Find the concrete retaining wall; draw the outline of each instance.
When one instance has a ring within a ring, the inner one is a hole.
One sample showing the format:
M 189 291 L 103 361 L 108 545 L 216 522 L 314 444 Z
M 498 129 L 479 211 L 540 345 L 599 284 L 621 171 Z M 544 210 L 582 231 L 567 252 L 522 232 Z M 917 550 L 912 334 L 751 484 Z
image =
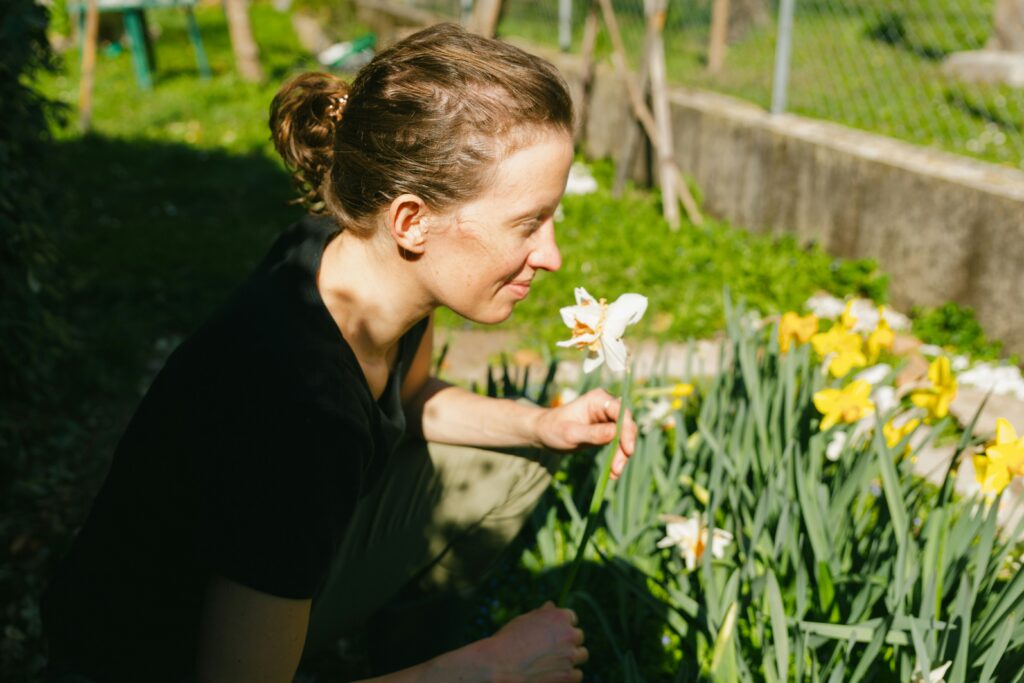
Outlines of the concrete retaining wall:
M 712 93 L 676 88 L 671 97 L 676 158 L 683 172 L 695 179 L 704 196 L 704 211 L 757 232 L 796 234 L 803 241 L 816 241 L 837 257 L 874 257 L 891 278 L 892 303 L 903 310 L 913 305 L 935 305 L 951 300 L 973 307 L 988 334 L 1003 341 L 1009 350 L 1024 353 L 1024 182 L 1024 173 L 906 144 L 899 141 L 793 115 L 772 116 L 754 105 Z M 627 101 L 623 87 L 610 69 L 599 69 L 586 132 L 586 152 L 593 157 L 616 156 L 626 121 Z M 578 58 L 535 49 L 556 63 L 578 93 L 581 72 Z

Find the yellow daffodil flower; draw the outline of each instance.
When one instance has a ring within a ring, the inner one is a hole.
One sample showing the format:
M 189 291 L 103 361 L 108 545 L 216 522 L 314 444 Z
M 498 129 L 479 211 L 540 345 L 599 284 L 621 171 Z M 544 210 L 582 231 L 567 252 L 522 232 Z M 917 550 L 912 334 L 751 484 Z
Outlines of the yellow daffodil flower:
M 949 412 L 949 406 L 957 394 L 957 384 L 956 379 L 952 372 L 949 358 L 945 356 L 939 356 L 929 366 L 928 377 L 933 387 L 926 389 L 915 390 L 911 394 L 911 400 L 915 405 L 928 411 L 930 418 L 934 420 L 946 417 Z
M 894 332 L 887 322 L 881 316 L 881 308 L 880 310 L 880 318 L 875 330 L 870 333 L 867 339 L 868 358 L 871 363 L 876 362 L 882 350 L 891 351 L 895 340 L 895 336 Z
M 813 314 L 801 317 L 796 312 L 787 312 L 782 316 L 779 326 L 778 337 L 780 352 L 784 354 L 788 352 L 791 344 L 795 339 L 799 344 L 805 344 L 818 332 L 819 320 L 817 316 Z
M 818 411 L 824 416 L 820 425 L 820 431 L 826 431 L 839 422 L 851 424 L 865 417 L 875 410 L 874 404 L 870 398 L 871 390 L 871 385 L 863 380 L 857 380 L 842 389 L 827 388 L 814 393 L 813 402 Z
M 834 325 L 828 332 L 814 334 L 809 340 L 817 355 L 828 362 L 828 370 L 833 377 L 843 377 L 856 367 L 865 367 L 869 361 L 863 352 L 863 342 L 861 336 L 851 332 L 841 325 Z
M 846 304 L 840 320 L 841 325 L 848 330 L 852 331 L 856 327 L 858 319 L 856 315 L 854 315 L 853 311 L 855 300 L 849 300 Z
M 921 420 L 916 418 L 905 421 L 902 425 L 897 427 L 895 418 L 888 421 L 883 427 L 883 435 L 889 448 L 893 448 L 900 443 L 903 439 L 914 431 L 921 424 Z M 908 442 L 904 450 L 904 454 L 909 453 L 912 449 Z
M 671 390 L 671 396 L 677 399 L 687 397 L 693 394 L 695 389 L 693 385 L 688 383 L 676 383 Z
M 1014 428 L 1006 419 L 998 418 L 996 425 L 996 436 L 995 443 L 986 448 L 985 455 L 974 456 L 974 465 L 977 480 L 984 493 L 998 493 L 1006 487 L 1014 476 L 1024 476 L 1024 438 L 1018 438 Z

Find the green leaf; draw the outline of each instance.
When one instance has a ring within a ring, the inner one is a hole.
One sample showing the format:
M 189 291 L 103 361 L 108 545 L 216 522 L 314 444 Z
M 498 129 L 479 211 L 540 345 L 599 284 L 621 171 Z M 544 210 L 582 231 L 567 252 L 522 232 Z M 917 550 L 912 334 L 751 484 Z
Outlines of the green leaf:
M 988 683 L 1006 649 L 1017 622 L 1015 613 L 1011 612 L 1004 621 L 997 637 L 991 648 L 985 654 L 983 658 L 984 663 L 978 683 Z
M 717 683 L 735 683 L 739 677 L 737 668 L 735 642 L 738 605 L 734 601 L 726 611 L 721 627 L 715 640 L 711 665 L 711 679 Z
M 776 577 L 773 571 L 769 569 L 766 576 L 766 591 L 770 617 L 772 626 L 772 633 L 778 678 L 781 682 L 787 680 L 789 656 L 789 637 L 787 623 L 781 591 Z
M 893 463 L 892 456 L 884 440 L 881 429 L 876 429 L 874 436 L 874 450 L 879 463 L 883 489 L 894 529 L 897 543 L 901 546 L 908 542 L 909 534 L 908 514 L 906 510 L 903 491 Z

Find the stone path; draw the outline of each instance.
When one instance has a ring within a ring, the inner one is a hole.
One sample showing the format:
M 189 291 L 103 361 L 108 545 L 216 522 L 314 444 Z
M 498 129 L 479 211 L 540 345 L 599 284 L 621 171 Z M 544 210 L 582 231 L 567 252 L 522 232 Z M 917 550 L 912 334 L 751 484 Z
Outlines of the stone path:
M 462 383 L 485 382 L 488 364 L 495 363 L 504 352 L 512 365 L 530 368 L 531 376 L 542 377 L 547 370 L 542 359 L 535 351 L 519 348 L 517 335 L 513 332 L 477 330 L 446 330 L 438 333 L 438 344 L 447 337 L 449 348 L 441 373 L 443 378 Z M 683 378 L 713 375 L 721 365 L 721 347 L 717 340 L 703 340 L 689 344 L 660 344 L 650 341 L 632 347 L 636 360 L 636 376 L 640 378 L 656 373 Z M 984 405 L 975 428 L 975 433 L 987 438 L 994 433 L 997 418 L 1005 418 L 1024 432 L 1024 402 L 1013 396 L 992 395 Z M 955 453 L 955 445 L 927 446 L 919 451 L 915 468 L 916 473 L 934 483 L 940 484 Z M 1018 476 L 1003 495 L 999 518 L 1004 528 L 1013 528 L 1024 516 L 1024 481 Z M 960 386 L 950 411 L 962 424 L 967 425 L 984 401 L 985 393 L 975 388 Z M 565 384 L 575 384 L 582 372 L 580 361 L 566 360 L 560 363 L 555 381 Z M 958 470 L 957 491 L 968 496 L 976 490 L 972 465 L 962 466 Z M 928 364 L 918 361 L 917 366 L 926 368 Z

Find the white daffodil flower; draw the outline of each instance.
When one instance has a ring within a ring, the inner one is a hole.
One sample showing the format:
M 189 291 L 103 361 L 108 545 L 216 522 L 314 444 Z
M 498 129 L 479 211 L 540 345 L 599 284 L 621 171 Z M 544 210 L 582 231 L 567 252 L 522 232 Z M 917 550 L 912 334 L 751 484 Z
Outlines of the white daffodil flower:
M 638 426 L 641 432 L 646 433 L 659 426 L 665 426 L 669 420 L 674 424 L 673 411 L 671 401 L 665 398 L 659 398 L 651 403 L 638 419 Z
M 899 402 L 896 391 L 892 386 L 883 385 L 875 388 L 871 396 L 872 400 L 875 405 L 877 416 L 883 416 L 898 406 Z
M 583 373 L 589 373 L 606 361 L 612 372 L 621 372 L 626 368 L 627 350 L 622 338 L 626 327 L 640 320 L 647 308 L 647 298 L 639 294 L 629 293 L 621 295 L 615 302 L 608 304 L 604 299 L 596 300 L 581 286 L 575 289 L 576 305 L 561 308 L 560 312 L 564 323 L 572 329 L 572 339 L 556 343 L 562 347 L 572 347 L 588 350 L 583 365 Z
M 912 683 L 944 683 L 944 677 L 946 672 L 950 667 L 953 661 L 949 661 L 941 666 L 930 671 L 926 678 L 917 664 L 912 675 Z
M 849 438 L 849 436 L 844 430 L 836 430 L 826 448 L 825 455 L 828 460 L 834 462 L 839 460 Z
M 810 297 L 805 303 L 806 308 L 812 313 L 820 318 L 833 320 L 839 318 L 844 311 L 845 305 L 843 300 L 827 294 L 820 294 Z
M 657 547 L 664 548 L 676 546 L 684 560 L 687 569 L 691 570 L 695 568 L 709 545 L 714 558 L 721 559 L 725 554 L 726 548 L 734 541 L 731 533 L 722 529 L 715 528 L 711 533 L 710 545 L 708 542 L 708 528 L 702 525 L 699 516 L 686 518 L 675 515 L 663 515 L 659 518 L 666 523 L 666 536 L 658 542 Z
M 872 385 L 876 385 L 882 382 L 888 376 L 892 369 L 890 365 L 884 363 L 880 363 L 866 368 L 858 373 L 854 378 L 856 380 L 862 380 L 867 382 Z

